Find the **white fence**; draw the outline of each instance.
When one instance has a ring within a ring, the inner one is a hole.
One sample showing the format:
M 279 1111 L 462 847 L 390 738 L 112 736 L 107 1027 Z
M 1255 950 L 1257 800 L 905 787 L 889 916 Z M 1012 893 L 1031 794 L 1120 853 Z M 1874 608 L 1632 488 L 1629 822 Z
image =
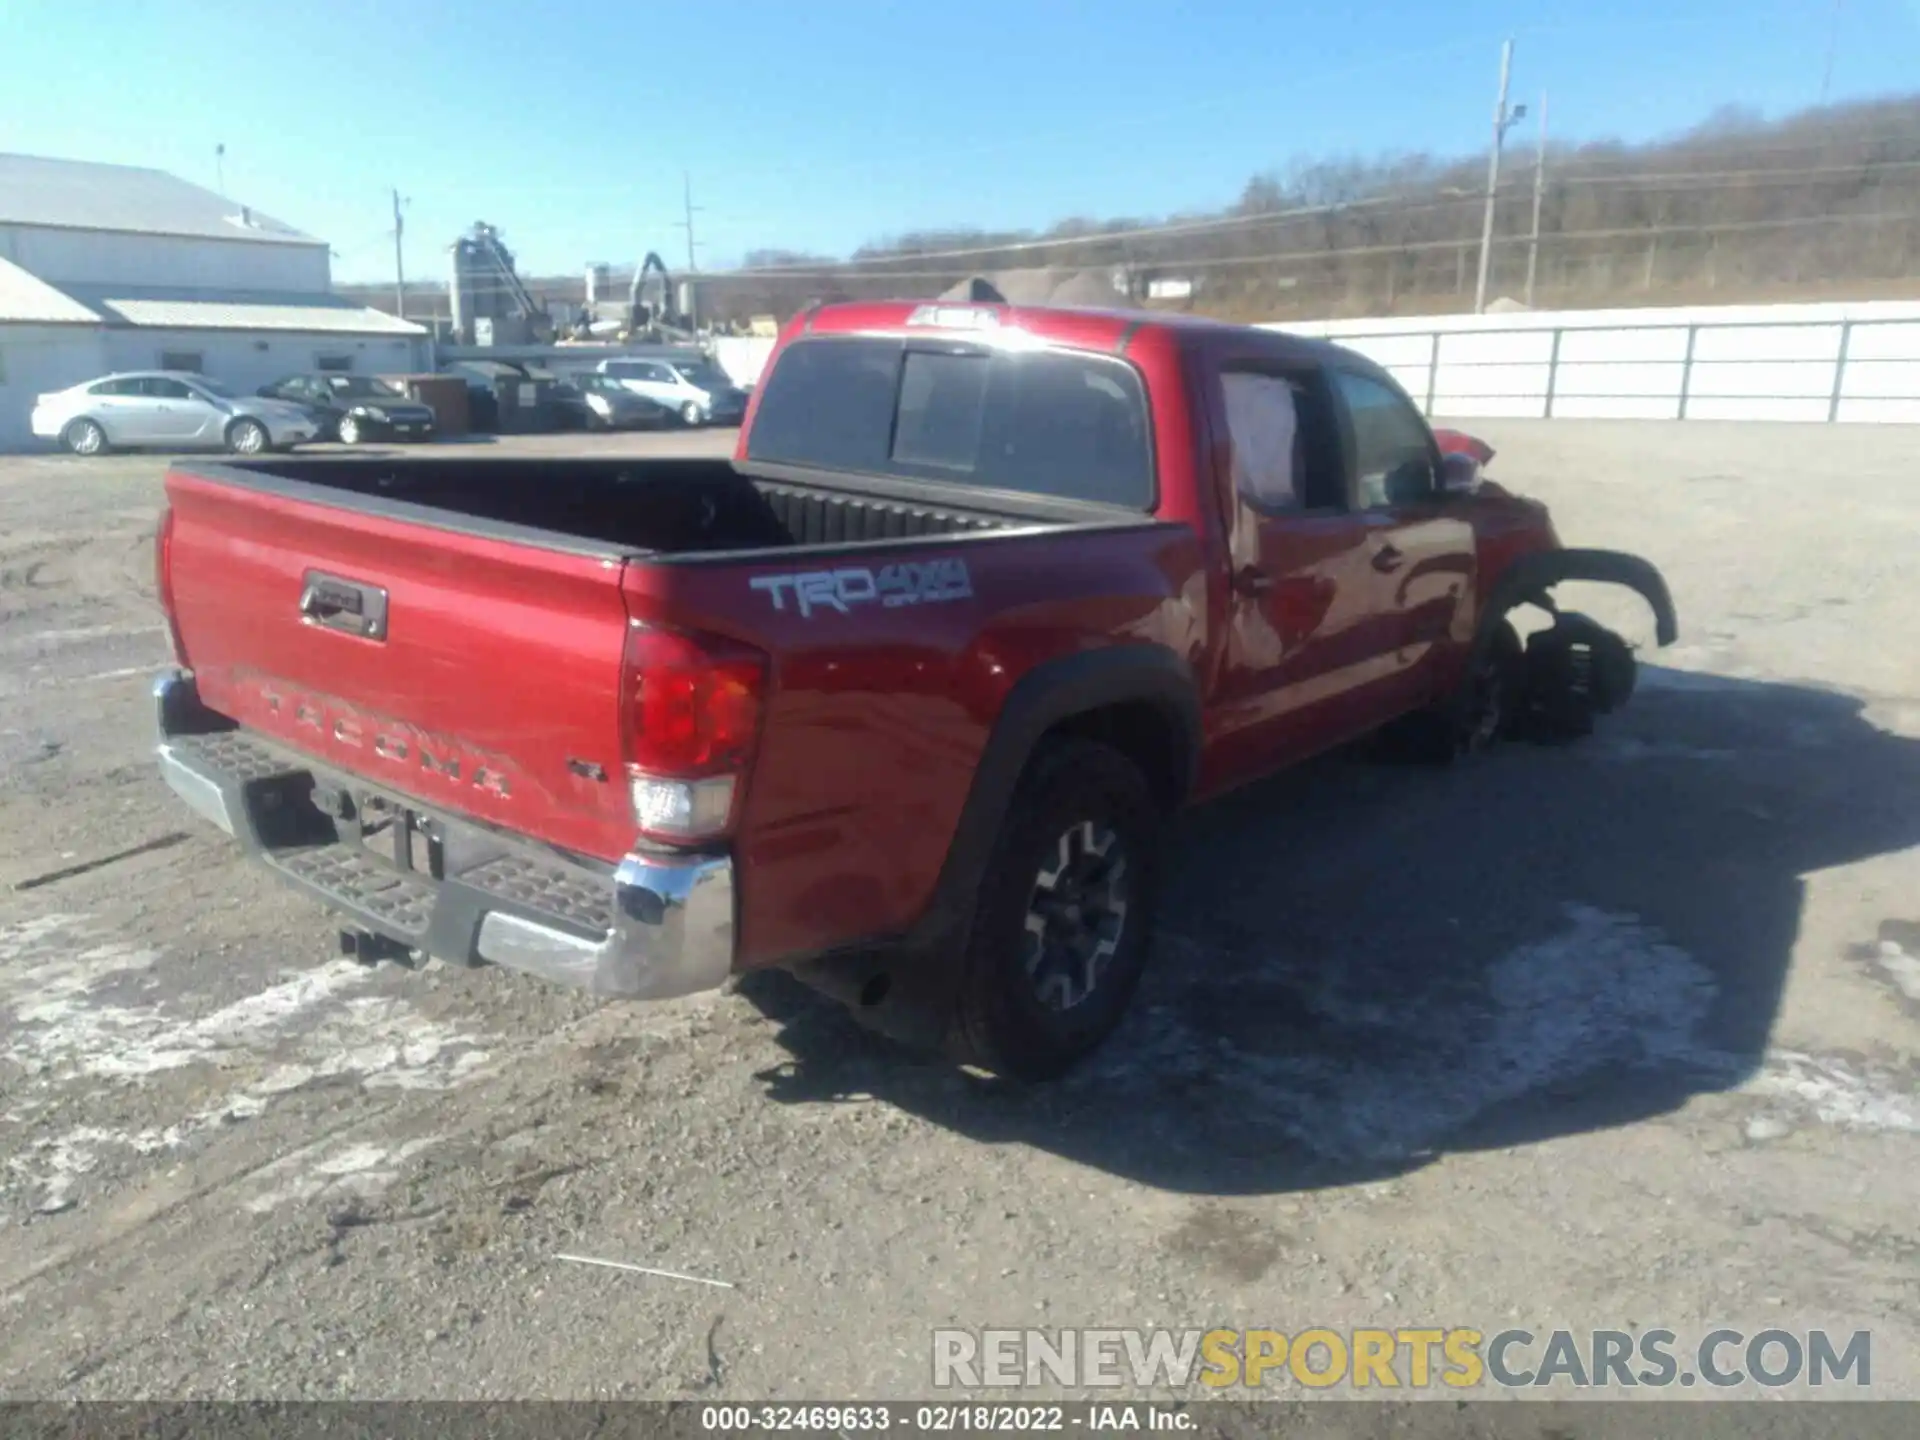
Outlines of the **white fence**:
M 1428 414 L 1462 418 L 1585 418 L 1920 422 L 1920 302 L 1861 303 L 1545 312 L 1282 323 L 1268 327 L 1325 338 L 1364 354 L 1390 370 Z M 757 380 L 773 341 L 741 337 L 717 341 L 718 361 L 741 383 Z
M 1580 418 L 1920 422 L 1920 302 L 1877 302 L 1646 310 L 1543 312 L 1278 324 L 1269 328 L 1323 337 L 1366 355 L 1388 369 L 1430 415 L 1464 418 Z

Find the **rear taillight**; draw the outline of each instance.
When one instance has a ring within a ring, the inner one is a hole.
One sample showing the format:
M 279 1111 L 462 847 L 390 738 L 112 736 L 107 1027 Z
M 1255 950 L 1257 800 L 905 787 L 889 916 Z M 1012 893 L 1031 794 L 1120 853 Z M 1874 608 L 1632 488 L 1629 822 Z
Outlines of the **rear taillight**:
M 163 506 L 158 519 L 155 536 L 155 581 L 156 595 L 166 622 L 175 662 L 184 668 L 188 663 L 177 624 L 171 575 L 171 555 L 174 521 L 174 516 L 170 506 Z
M 768 665 L 762 653 L 723 639 L 637 624 L 628 627 L 622 681 L 625 764 L 635 823 L 643 835 L 670 841 L 705 840 L 723 834 L 732 824 L 737 797 L 757 741 Z

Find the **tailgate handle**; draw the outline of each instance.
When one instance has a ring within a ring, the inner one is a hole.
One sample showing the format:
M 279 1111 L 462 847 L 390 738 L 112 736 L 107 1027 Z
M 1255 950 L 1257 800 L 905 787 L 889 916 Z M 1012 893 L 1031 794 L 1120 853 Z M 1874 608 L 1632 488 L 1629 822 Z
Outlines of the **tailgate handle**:
M 316 571 L 308 571 L 304 576 L 299 608 L 303 623 L 383 642 L 387 633 L 388 592 L 384 589 Z

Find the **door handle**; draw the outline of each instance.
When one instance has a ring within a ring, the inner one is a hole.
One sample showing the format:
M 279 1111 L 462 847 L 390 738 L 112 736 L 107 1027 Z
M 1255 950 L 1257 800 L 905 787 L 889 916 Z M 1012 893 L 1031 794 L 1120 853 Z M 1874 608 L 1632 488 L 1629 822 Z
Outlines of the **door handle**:
M 388 594 L 384 588 L 364 585 L 339 577 L 309 570 L 303 578 L 303 586 L 298 603 L 298 610 L 304 623 L 384 642 L 387 638 Z
M 1405 553 L 1389 542 L 1380 547 L 1372 556 L 1371 563 L 1374 569 L 1382 573 L 1391 573 L 1399 569 L 1405 561 Z
M 1233 587 L 1239 593 L 1251 596 L 1260 596 L 1270 593 L 1274 587 L 1274 578 L 1266 572 L 1256 567 L 1248 566 L 1236 571 L 1233 577 Z

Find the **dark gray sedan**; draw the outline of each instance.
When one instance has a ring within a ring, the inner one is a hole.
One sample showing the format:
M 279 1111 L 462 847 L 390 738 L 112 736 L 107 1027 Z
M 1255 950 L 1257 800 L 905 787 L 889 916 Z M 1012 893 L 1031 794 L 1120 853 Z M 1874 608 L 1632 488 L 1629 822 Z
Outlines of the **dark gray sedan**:
M 676 422 L 675 412 L 656 401 L 635 393 L 611 377 L 595 372 L 584 372 L 565 376 L 566 383 L 576 389 L 585 408 L 587 429 L 622 429 L 662 427 Z

